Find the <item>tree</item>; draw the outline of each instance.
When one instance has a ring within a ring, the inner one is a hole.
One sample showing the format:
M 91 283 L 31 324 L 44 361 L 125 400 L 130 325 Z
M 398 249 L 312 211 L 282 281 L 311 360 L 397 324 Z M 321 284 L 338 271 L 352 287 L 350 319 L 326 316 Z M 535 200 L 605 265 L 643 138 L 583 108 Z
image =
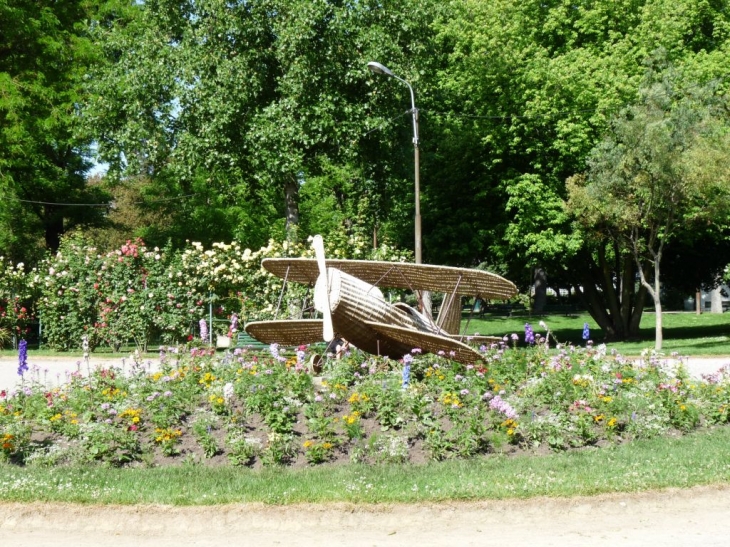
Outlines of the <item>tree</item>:
M 104 210 L 79 205 L 83 203 L 104 203 L 106 194 L 86 186 L 85 173 L 89 166 L 86 154 L 89 141 L 77 136 L 78 106 L 83 97 L 82 85 L 89 66 L 94 62 L 94 50 L 87 36 L 84 23 L 94 4 L 78 0 L 41 1 L 9 0 L 0 4 L 0 20 L 2 24 L 0 35 L 0 187 L 3 198 L 0 202 L 0 252 L 31 261 L 38 256 L 44 247 L 56 251 L 61 235 L 73 225 L 90 224 L 102 220 Z
M 703 85 L 716 79 L 724 89 L 728 54 L 726 29 L 730 18 L 723 4 L 693 0 L 633 0 L 582 2 L 567 0 L 497 0 L 490 2 L 460 1 L 448 18 L 436 20 L 438 47 L 448 58 L 430 83 L 433 90 L 432 111 L 425 112 L 437 134 L 423 143 L 436 143 L 436 150 L 423 154 L 424 158 L 440 158 L 425 181 L 436 178 L 446 189 L 425 188 L 426 200 L 437 199 L 424 208 L 424 237 L 426 250 L 435 248 L 428 243 L 438 237 L 437 261 L 465 264 L 486 263 L 505 265 L 504 273 L 525 290 L 531 285 L 534 268 L 545 269 L 552 287 L 570 288 L 580 295 L 609 340 L 636 337 L 647 290 L 634 282 L 637 265 L 629 252 L 592 228 L 579 224 L 565 207 L 567 178 L 585 171 L 589 154 L 610 128 L 610 119 L 634 100 L 646 69 L 645 61 L 657 48 L 665 48 L 667 60 L 683 71 L 686 81 Z M 697 264 L 695 279 L 710 277 L 715 265 Z M 446 236 L 452 234 L 460 244 L 452 245 Z M 449 214 L 442 214 L 441 204 L 450 206 Z
M 359 217 L 372 223 L 363 229 L 370 232 L 383 218 L 363 213 L 383 211 L 387 219 L 390 203 L 400 201 L 400 170 L 375 159 L 393 157 L 392 150 L 409 142 L 394 138 L 394 127 L 383 122 L 400 111 L 398 94 L 380 92 L 373 84 L 366 62 L 379 58 L 417 79 L 416 57 L 424 54 L 431 10 L 438 3 L 401 0 L 355 2 L 296 0 L 256 0 L 248 2 L 203 1 L 190 3 L 155 0 L 135 5 L 112 21 L 94 26 L 94 38 L 104 49 L 106 62 L 89 81 L 92 97 L 84 107 L 86 126 L 99 142 L 100 158 L 110 164 L 109 180 L 120 184 L 126 177 L 147 176 L 159 190 L 156 198 L 195 194 L 178 213 L 177 224 L 188 229 L 203 224 L 190 221 L 215 208 L 230 211 L 225 217 L 230 234 L 255 246 L 286 230 L 293 239 L 300 215 L 301 187 L 316 179 L 347 171 L 351 183 L 348 192 L 337 197 L 337 183 L 319 185 L 331 198 L 350 201 L 340 212 L 360 211 Z M 321 213 L 323 209 L 314 203 L 302 209 Z
M 569 183 L 569 207 L 585 229 L 599 230 L 622 251 L 630 253 L 639 276 L 641 285 L 653 299 L 656 313 L 656 349 L 661 350 L 662 342 L 661 265 L 668 245 L 680 235 L 687 237 L 697 226 L 726 225 L 730 192 L 729 168 L 730 139 L 726 115 L 726 103 L 713 96 L 713 87 L 683 88 L 672 68 L 660 72 L 650 71 L 639 93 L 639 102 L 625 109 L 612 123 L 610 134 L 592 151 L 585 176 L 574 177 Z

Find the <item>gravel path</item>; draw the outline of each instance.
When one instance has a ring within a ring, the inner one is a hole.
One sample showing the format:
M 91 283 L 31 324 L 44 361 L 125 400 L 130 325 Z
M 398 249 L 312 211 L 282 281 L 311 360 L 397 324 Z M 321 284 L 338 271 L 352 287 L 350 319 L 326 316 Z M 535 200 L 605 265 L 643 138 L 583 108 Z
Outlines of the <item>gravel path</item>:
M 488 546 L 523 545 L 533 547 L 584 547 L 623 546 L 682 547 L 698 545 L 705 547 L 726 547 L 730 537 L 730 487 L 722 486 L 588 497 L 401 505 L 353 505 L 349 504 L 272 506 L 254 504 L 207 507 L 135 506 L 86 506 L 34 503 L 28 504 L 0 503 L 0 536 L 15 547 L 145 547 L 275 545 L 303 547 L 329 545 L 366 546 Z
M 129 357 L 91 356 L 88 367 L 82 358 L 74 356 L 55 356 L 51 357 L 30 355 L 28 359 L 29 371 L 25 377 L 39 380 L 50 387 L 65 383 L 69 374 L 77 371 L 84 374 L 90 369 L 100 366 L 124 366 L 128 371 L 133 361 Z M 730 357 L 690 357 L 685 363 L 693 376 L 699 379 L 701 375 L 715 372 L 721 367 L 730 363 Z M 10 357 L 2 356 L 0 360 L 0 390 L 10 390 L 16 388 L 20 385 L 20 378 L 17 373 L 18 363 L 17 357 Z M 143 360 L 143 365 L 153 371 L 159 364 L 159 359 Z M 676 365 L 676 361 L 667 358 L 669 365 Z

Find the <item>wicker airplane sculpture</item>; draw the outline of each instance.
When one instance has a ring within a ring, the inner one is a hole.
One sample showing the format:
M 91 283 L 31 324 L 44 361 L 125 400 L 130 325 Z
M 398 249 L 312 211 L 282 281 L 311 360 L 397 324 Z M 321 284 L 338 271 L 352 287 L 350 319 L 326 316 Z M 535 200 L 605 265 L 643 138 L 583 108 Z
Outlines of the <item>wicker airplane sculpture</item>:
M 251 322 L 244 328 L 250 335 L 265 343 L 278 343 L 284 345 L 298 345 L 333 340 L 336 334 L 354 346 L 366 352 L 398 359 L 416 347 L 427 353 L 441 352 L 462 363 L 473 363 L 481 354 L 464 342 L 466 336 L 458 334 L 461 318 L 461 296 L 465 295 L 488 299 L 509 299 L 518 293 L 515 285 L 500 276 L 479 270 L 419 264 L 356 260 L 326 260 L 321 236 L 315 236 L 313 242 L 316 259 L 296 258 L 271 258 L 263 260 L 262 267 L 284 280 L 284 291 L 288 282 L 297 282 L 314 286 L 314 308 L 322 314 L 323 319 L 281 320 Z M 430 291 L 446 293 L 436 322 L 403 302 L 389 304 L 378 286 L 417 291 Z M 496 337 L 478 337 L 478 343 L 498 341 Z

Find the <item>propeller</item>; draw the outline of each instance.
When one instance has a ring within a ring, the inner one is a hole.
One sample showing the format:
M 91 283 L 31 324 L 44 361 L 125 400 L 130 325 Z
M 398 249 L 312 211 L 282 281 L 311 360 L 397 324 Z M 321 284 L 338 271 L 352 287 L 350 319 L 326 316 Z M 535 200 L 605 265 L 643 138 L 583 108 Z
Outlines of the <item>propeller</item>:
M 315 289 L 315 303 L 317 307 L 323 314 L 323 339 L 328 342 L 334 339 L 334 334 L 330 304 L 329 299 L 329 290 L 324 248 L 323 240 L 321 235 L 314 236 L 312 245 L 314 249 L 319 271 L 319 277 Z

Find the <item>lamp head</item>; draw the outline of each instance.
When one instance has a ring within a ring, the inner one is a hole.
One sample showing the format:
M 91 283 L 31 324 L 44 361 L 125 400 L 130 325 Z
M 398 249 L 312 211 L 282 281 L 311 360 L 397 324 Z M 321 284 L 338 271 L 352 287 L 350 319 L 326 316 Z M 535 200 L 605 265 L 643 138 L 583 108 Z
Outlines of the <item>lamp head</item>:
M 370 70 L 374 73 L 379 74 L 384 74 L 391 77 L 394 77 L 394 74 L 386 67 L 380 63 L 372 61 L 367 65 Z

